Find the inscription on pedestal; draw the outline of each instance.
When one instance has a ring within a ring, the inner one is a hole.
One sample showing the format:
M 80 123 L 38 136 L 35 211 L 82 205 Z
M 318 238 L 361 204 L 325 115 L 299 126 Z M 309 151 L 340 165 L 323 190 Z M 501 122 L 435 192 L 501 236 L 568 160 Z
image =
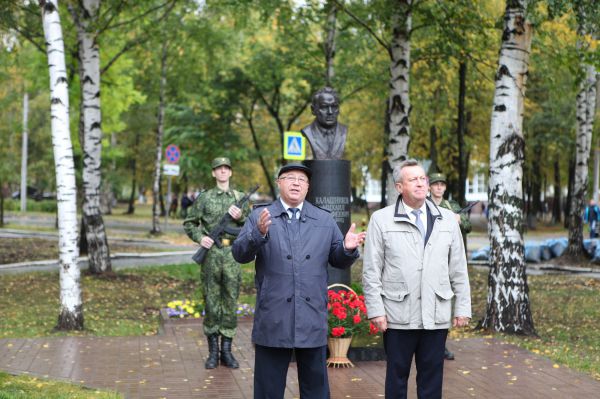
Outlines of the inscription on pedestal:
M 340 196 L 316 196 L 314 199 L 314 204 L 330 211 L 333 217 L 338 224 L 342 224 L 350 218 L 350 200 L 348 197 Z

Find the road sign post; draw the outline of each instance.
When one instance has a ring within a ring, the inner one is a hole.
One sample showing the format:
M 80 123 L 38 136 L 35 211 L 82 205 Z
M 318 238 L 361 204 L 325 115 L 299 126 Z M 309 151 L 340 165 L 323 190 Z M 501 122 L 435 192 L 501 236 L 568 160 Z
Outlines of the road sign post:
M 291 160 L 304 160 L 306 157 L 306 139 L 302 133 L 298 132 L 289 131 L 284 133 L 284 159 Z
M 171 144 L 166 147 L 165 152 L 165 159 L 167 163 L 172 164 L 177 164 L 180 158 L 181 154 L 181 152 L 178 146 L 173 144 Z
M 178 164 L 181 154 L 181 152 L 178 146 L 173 144 L 171 144 L 166 147 L 165 152 L 165 160 L 167 163 L 163 165 L 163 174 L 168 177 L 168 185 L 167 200 L 165 218 L 165 226 L 164 230 L 167 231 L 168 224 L 168 220 L 169 212 L 172 200 L 171 195 L 172 176 L 179 176 L 180 169 Z

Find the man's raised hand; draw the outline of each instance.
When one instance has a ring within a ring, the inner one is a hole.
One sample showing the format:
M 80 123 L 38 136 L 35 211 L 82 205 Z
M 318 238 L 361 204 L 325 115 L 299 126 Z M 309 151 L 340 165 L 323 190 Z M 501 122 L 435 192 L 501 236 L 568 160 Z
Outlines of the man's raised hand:
M 366 236 L 366 232 L 361 232 L 357 233 L 355 232 L 356 228 L 356 224 L 352 222 L 352 224 L 344 239 L 344 247 L 348 250 L 352 250 L 356 248 L 364 242 Z

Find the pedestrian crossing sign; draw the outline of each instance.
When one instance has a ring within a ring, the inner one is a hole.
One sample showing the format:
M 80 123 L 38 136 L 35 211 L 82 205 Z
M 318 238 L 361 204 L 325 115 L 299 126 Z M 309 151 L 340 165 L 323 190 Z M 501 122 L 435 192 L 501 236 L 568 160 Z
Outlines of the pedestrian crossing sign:
M 301 132 L 288 131 L 284 133 L 284 159 L 293 160 L 304 160 L 306 157 L 306 140 Z

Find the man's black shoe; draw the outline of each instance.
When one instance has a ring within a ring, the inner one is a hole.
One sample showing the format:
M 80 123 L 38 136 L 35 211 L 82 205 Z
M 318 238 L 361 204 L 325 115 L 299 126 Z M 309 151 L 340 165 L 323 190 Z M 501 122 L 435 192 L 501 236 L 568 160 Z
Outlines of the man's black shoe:
M 446 348 L 445 347 L 444 358 L 447 360 L 455 360 L 455 356 L 453 352 L 451 352 Z

